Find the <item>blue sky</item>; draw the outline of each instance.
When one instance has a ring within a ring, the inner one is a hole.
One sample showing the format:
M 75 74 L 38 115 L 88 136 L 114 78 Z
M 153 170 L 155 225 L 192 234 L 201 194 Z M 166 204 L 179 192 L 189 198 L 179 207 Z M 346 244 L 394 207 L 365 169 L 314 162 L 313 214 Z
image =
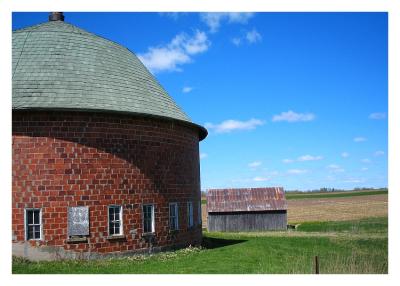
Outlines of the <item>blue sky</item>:
M 303 190 L 321 188 L 387 187 L 388 110 L 387 13 L 65 13 L 66 21 L 125 46 L 138 55 L 169 93 L 194 122 L 206 126 L 210 135 L 200 143 L 201 157 L 201 188 L 281 186 L 287 189 Z M 13 30 L 46 21 L 48 13 L 13 13 Z

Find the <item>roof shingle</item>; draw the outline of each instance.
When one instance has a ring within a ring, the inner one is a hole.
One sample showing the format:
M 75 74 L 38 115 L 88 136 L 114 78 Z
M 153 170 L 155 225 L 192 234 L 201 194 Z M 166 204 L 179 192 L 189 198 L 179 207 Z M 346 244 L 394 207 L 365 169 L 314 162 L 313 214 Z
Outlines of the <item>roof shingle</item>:
M 12 51 L 12 76 L 13 80 L 12 97 L 12 108 L 16 110 L 37 109 L 46 109 L 61 110 L 65 109 L 120 112 L 157 116 L 179 120 L 193 124 L 189 118 L 177 105 L 137 57 L 127 48 L 62 21 L 52 21 L 19 30 L 13 32 Z M 197 125 L 200 129 L 201 137 L 205 137 L 207 133 L 205 129 Z

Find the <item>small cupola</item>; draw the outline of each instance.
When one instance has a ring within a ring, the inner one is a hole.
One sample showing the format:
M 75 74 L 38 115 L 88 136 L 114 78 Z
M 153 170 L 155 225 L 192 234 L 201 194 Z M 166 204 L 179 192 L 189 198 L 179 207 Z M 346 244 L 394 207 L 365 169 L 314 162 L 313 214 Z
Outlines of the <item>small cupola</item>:
M 49 21 L 64 21 L 64 17 L 63 12 L 51 12 L 49 16 Z

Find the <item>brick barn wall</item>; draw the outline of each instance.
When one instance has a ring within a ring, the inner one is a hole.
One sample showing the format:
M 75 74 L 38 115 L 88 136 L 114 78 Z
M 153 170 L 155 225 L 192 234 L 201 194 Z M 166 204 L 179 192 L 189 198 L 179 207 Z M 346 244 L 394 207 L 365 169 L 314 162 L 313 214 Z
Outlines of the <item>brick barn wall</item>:
M 197 224 L 197 209 L 200 198 L 199 157 L 199 145 L 198 132 L 195 128 L 174 122 L 157 119 L 102 113 L 27 111 L 13 111 L 12 126 L 13 139 L 12 148 L 12 220 L 13 242 L 23 242 L 25 234 L 24 215 L 24 208 L 42 208 L 43 240 L 37 242 L 29 241 L 32 246 L 46 246 L 59 247 L 67 251 L 104 253 L 143 250 L 149 248 L 149 244 L 142 236 L 142 204 L 151 203 L 155 204 L 155 238 L 154 247 L 169 247 L 196 244 L 201 241 L 201 226 Z M 67 210 L 68 206 L 89 206 L 90 224 L 90 235 L 87 243 L 66 243 L 67 235 Z M 108 240 L 107 205 L 123 205 L 123 231 L 125 238 L 118 241 Z M 179 231 L 174 234 L 169 232 L 168 202 L 179 202 Z M 195 227 L 188 230 L 186 201 L 193 201 Z

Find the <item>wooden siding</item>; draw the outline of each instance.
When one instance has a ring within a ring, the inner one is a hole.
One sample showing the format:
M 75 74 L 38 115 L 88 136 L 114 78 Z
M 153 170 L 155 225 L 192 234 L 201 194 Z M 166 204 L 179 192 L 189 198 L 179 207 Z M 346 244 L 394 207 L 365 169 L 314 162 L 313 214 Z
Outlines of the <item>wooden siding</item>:
M 275 211 L 253 212 L 228 212 L 208 213 L 208 231 L 234 232 L 245 231 L 255 231 L 278 230 L 286 230 L 287 226 L 287 211 L 285 210 L 283 211 Z

